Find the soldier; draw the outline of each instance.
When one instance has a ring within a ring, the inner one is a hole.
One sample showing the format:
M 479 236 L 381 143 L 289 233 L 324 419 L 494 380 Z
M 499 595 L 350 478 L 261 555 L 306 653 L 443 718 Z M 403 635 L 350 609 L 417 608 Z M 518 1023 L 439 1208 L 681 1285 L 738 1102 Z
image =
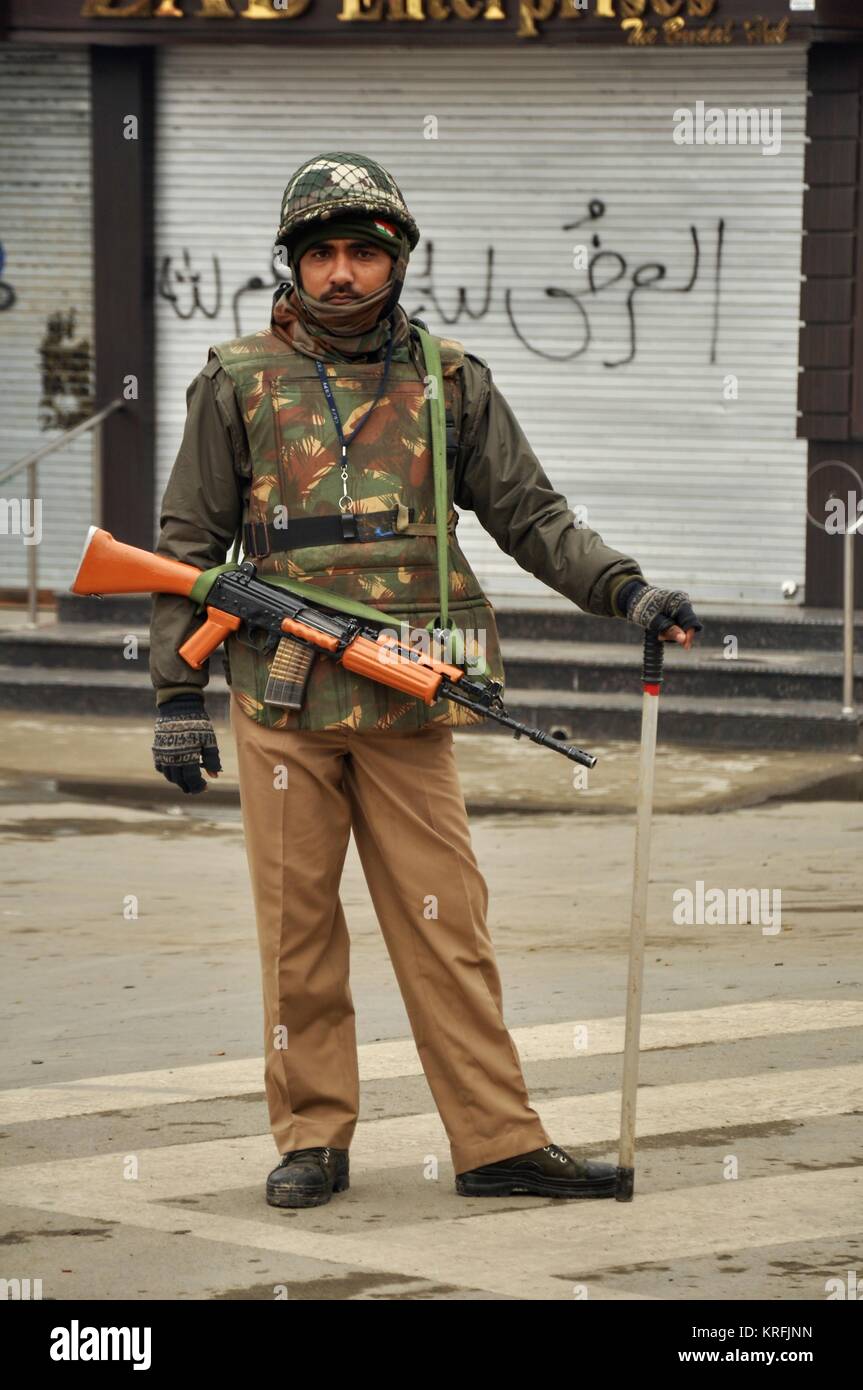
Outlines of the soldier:
M 226 656 L 246 847 L 255 903 L 263 986 L 266 1091 L 271 1129 L 282 1161 L 267 1177 L 266 1201 L 279 1207 L 318 1206 L 349 1186 L 348 1152 L 358 1118 L 359 1088 L 354 1009 L 349 983 L 349 936 L 338 888 L 351 829 L 430 1090 L 446 1128 L 459 1194 L 612 1197 L 617 1167 L 573 1156 L 552 1141 L 529 1100 L 517 1051 L 504 1023 L 500 977 L 486 920 L 488 891 L 475 859 L 453 751 L 452 727 L 483 718 L 444 699 L 433 706 L 319 658 L 312 667 L 303 709 L 285 709 L 263 699 L 274 654 L 241 631 L 227 640 Z M 277 287 L 269 328 L 210 348 L 208 363 L 188 388 L 185 433 L 164 498 L 158 552 L 205 569 L 223 563 L 238 531 L 261 577 L 286 576 L 377 608 L 419 632 L 440 615 L 427 373 L 416 331 L 399 302 L 409 257 L 421 235 L 392 176 L 369 157 L 333 152 L 308 161 L 290 178 L 276 241 L 287 253 L 292 280 Z M 444 337 L 440 350 L 447 423 L 447 536 L 451 614 L 459 630 L 479 635 L 489 675 L 504 680 L 494 611 L 457 542 L 455 506 L 475 511 L 486 530 L 525 569 L 590 613 L 628 618 L 688 648 L 699 625 L 685 594 L 649 587 L 635 561 L 607 547 L 596 532 L 577 525 L 564 497 L 554 490 L 483 361 Z M 201 696 L 209 675 L 186 667 L 176 652 L 197 623 L 187 599 L 155 596 L 151 633 L 151 676 L 157 691 L 155 766 L 185 792 L 199 792 L 220 769 L 216 739 Z

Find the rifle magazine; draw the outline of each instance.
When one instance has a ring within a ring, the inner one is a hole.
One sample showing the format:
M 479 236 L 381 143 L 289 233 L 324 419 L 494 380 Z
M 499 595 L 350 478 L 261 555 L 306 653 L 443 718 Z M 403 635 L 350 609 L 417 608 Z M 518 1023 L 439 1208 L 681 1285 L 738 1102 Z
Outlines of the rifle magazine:
M 264 696 L 265 704 L 298 710 L 303 706 L 309 674 L 317 653 L 314 648 L 292 636 L 286 635 L 280 639 L 272 662 Z

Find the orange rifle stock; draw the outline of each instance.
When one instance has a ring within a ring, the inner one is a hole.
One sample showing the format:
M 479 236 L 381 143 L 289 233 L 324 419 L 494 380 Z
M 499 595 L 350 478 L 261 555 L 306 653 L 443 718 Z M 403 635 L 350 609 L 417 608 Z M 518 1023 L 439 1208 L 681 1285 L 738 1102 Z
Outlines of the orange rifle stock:
M 290 692 L 280 700 L 274 690 L 269 702 L 299 708 L 309 665 L 309 654 L 320 649 L 351 671 L 419 698 L 430 706 L 443 697 L 510 727 L 516 738 L 524 736 L 587 767 L 595 766 L 596 757 L 512 718 L 502 705 L 500 681 L 467 679 L 463 668 L 431 657 L 364 620 L 327 606 L 325 599 L 304 598 L 257 577 L 254 565 L 247 561 L 237 569 L 217 575 L 201 601 L 206 603 L 207 618 L 178 652 L 193 669 L 199 669 L 221 642 L 243 623 L 293 641 L 300 655 L 297 672 L 275 675 L 276 657 L 268 686 L 284 685 Z M 203 572 L 193 566 L 117 541 L 107 531 L 91 526 L 71 592 L 78 594 L 170 593 L 196 600 L 195 587 Z M 212 595 L 217 601 L 205 602 Z
M 202 571 L 192 566 L 118 541 L 106 530 L 91 526 L 71 592 L 81 595 L 136 593 L 170 593 L 189 597 Z M 456 682 L 465 676 L 462 669 L 404 647 L 391 634 L 381 633 L 375 642 L 358 634 L 336 659 L 351 671 L 416 696 L 431 706 L 436 701 L 443 677 Z M 243 617 L 207 604 L 206 620 L 179 649 L 179 655 L 193 668 L 198 670 L 229 634 L 239 629 Z M 291 616 L 281 620 L 281 631 L 302 640 L 335 656 L 341 645 L 338 637 Z

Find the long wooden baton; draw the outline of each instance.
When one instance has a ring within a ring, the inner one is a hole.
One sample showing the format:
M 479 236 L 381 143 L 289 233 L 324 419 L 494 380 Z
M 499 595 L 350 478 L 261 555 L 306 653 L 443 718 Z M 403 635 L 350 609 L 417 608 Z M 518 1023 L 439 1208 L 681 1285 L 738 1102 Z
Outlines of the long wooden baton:
M 634 1193 L 634 1151 L 642 992 L 649 871 L 649 857 L 659 699 L 663 666 L 663 643 L 655 634 L 647 632 L 644 639 L 642 681 L 643 696 L 638 796 L 635 841 L 622 1091 L 621 1128 L 616 1201 L 631 1201 Z

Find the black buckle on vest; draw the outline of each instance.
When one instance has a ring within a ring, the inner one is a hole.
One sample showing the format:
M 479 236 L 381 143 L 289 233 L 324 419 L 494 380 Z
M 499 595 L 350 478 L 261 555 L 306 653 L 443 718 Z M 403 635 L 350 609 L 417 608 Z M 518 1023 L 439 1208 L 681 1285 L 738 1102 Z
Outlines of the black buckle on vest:
M 450 410 L 448 408 L 445 413 L 446 429 L 446 466 L 448 470 L 454 466 L 458 448 L 458 436 L 454 419 Z
M 270 554 L 271 550 L 268 526 L 266 522 L 257 521 L 244 524 L 244 539 L 243 548 L 246 555 L 254 559 L 264 558 Z
M 245 524 L 243 533 L 245 554 L 250 560 L 299 548 L 368 542 L 401 535 L 396 526 L 399 515 L 399 506 L 384 511 L 370 512 L 341 512 L 322 515 L 292 517 L 289 529 L 259 522 Z M 406 508 L 408 524 L 414 523 L 415 508 Z

